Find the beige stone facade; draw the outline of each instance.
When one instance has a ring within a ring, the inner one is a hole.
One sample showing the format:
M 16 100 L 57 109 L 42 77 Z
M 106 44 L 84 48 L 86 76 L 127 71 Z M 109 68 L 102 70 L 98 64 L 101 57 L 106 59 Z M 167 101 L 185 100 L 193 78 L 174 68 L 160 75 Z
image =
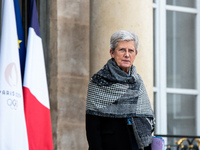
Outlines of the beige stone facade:
M 87 92 L 87 85 L 92 74 L 100 69 L 107 61 L 110 57 L 109 52 L 109 43 L 110 37 L 116 30 L 133 30 L 139 37 L 139 52 L 136 58 L 135 65 L 139 74 L 141 75 L 144 81 L 150 98 L 153 105 L 153 32 L 152 1 L 130 0 L 64 0 L 51 0 L 49 6 L 50 6 L 49 17 L 50 15 L 49 24 L 50 31 L 49 34 L 49 54 L 47 63 L 48 74 L 51 109 L 52 125 L 54 145 L 54 150 L 85 150 L 88 148 L 85 130 L 85 108 Z

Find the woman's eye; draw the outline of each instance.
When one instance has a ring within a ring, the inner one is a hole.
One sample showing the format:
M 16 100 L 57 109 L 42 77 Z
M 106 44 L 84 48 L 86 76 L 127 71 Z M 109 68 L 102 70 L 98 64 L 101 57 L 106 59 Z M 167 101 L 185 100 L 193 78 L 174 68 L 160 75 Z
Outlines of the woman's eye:
M 125 50 L 126 49 L 121 49 L 118 51 L 124 52 Z
M 130 53 L 131 51 L 131 53 L 135 51 L 133 50 L 129 50 Z

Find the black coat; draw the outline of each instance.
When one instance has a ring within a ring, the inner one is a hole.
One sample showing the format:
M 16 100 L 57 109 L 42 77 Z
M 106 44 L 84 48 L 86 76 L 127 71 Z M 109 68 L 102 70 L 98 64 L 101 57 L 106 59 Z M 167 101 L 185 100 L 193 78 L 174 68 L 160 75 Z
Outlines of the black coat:
M 86 130 L 87 138 L 89 146 L 89 150 L 139 150 L 136 143 L 133 135 L 133 131 L 132 126 L 128 125 L 125 118 L 112 118 L 96 116 L 86 114 Z

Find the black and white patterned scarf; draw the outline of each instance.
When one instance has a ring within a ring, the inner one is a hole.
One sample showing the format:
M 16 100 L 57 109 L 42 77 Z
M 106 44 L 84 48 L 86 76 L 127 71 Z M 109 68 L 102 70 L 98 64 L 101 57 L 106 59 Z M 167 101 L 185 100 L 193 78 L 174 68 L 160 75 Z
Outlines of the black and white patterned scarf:
M 137 73 L 135 68 L 133 65 L 129 70 L 129 74 L 121 70 L 116 63 L 114 59 L 110 59 L 104 67 L 99 71 L 93 75 L 89 83 L 87 97 L 86 114 L 95 115 L 104 117 L 125 118 L 132 118 L 134 132 L 139 148 L 145 147 L 149 145 L 152 141 L 152 137 L 151 135 L 154 124 L 154 116 L 148 96 L 143 82 L 141 78 Z

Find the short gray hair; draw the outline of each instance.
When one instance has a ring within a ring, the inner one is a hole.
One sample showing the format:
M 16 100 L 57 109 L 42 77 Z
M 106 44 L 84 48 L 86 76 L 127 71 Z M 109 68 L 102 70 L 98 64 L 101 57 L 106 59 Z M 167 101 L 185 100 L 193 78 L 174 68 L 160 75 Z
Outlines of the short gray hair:
M 138 46 L 138 37 L 134 32 L 130 31 L 121 30 L 116 32 L 111 36 L 110 43 L 110 47 L 112 50 L 113 51 L 114 51 L 118 44 L 118 42 L 123 41 L 134 41 L 135 45 L 135 48 L 137 52 Z

